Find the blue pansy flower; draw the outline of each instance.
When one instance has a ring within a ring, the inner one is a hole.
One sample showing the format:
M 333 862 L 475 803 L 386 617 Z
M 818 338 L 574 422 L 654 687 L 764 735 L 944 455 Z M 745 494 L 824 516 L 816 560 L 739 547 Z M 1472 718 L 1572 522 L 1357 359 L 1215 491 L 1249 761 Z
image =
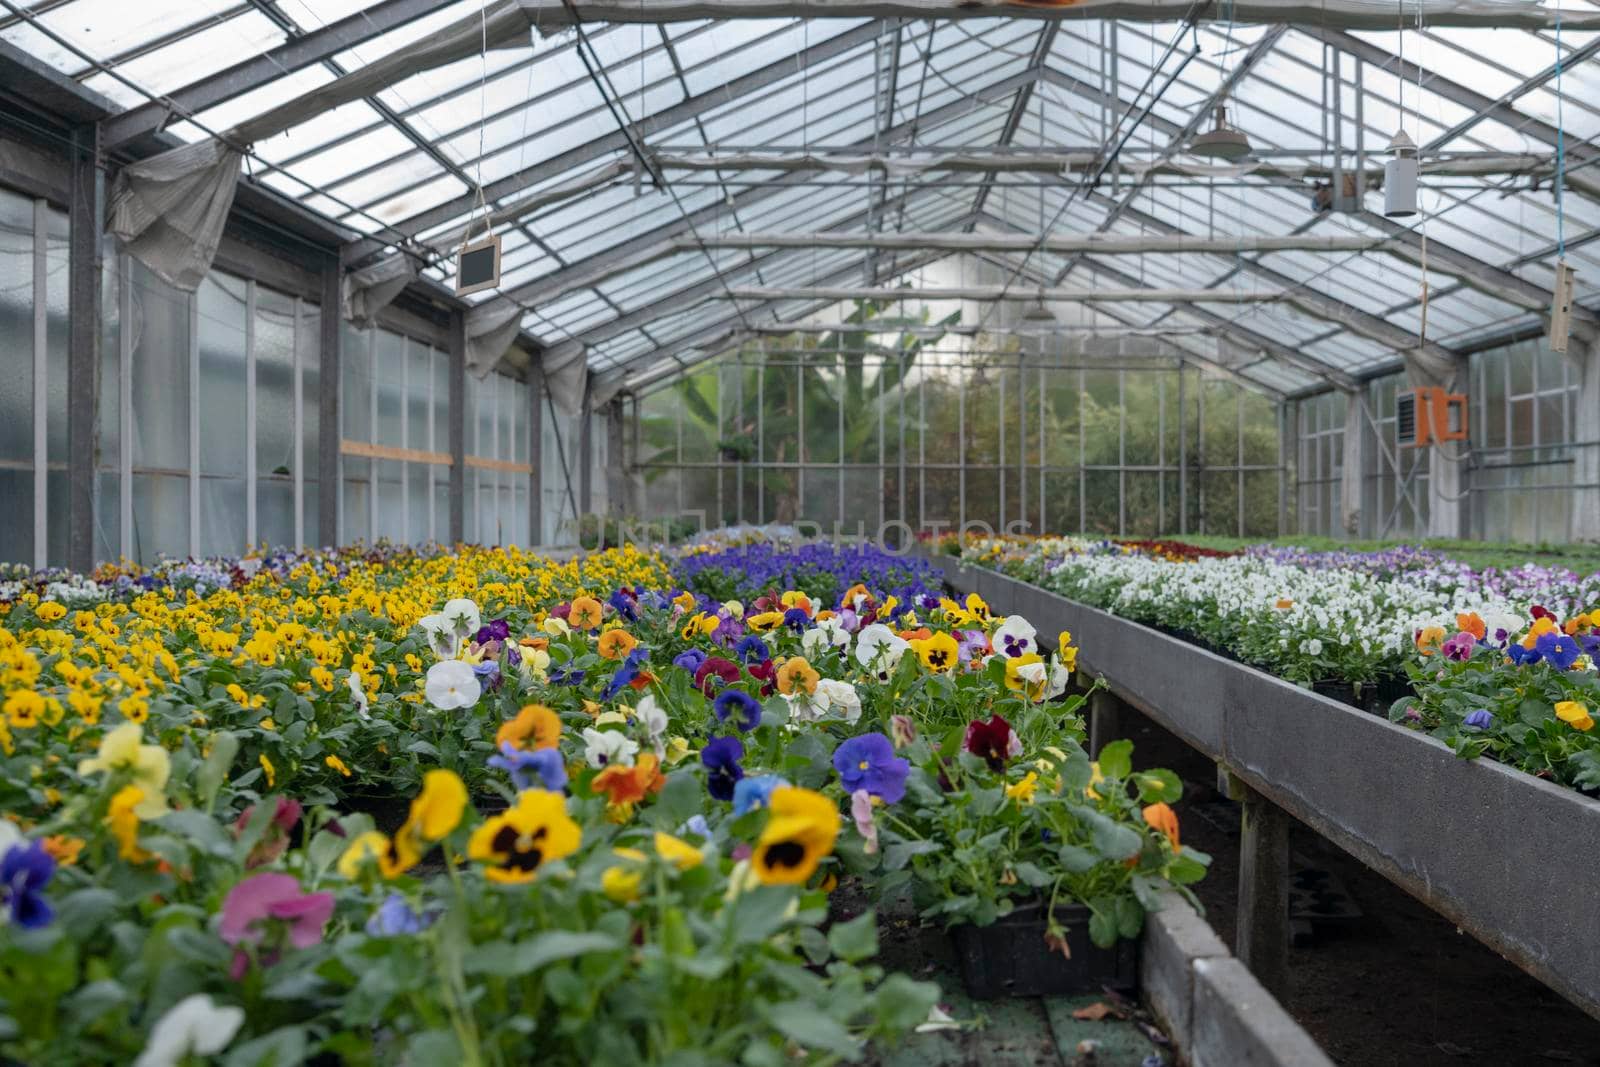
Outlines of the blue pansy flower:
M 776 775 L 762 775 L 740 779 L 735 786 L 733 793 L 733 812 L 736 817 L 741 816 L 754 809 L 767 807 L 772 793 L 777 787 L 790 785 L 788 781 Z
M 412 935 L 420 933 L 432 925 L 437 918 L 437 913 L 420 913 L 412 909 L 403 894 L 391 893 L 368 920 L 365 929 L 369 936 L 391 936 Z
M 1541 657 L 1561 670 L 1569 670 L 1580 654 L 1576 641 L 1566 635 L 1558 633 L 1545 633 L 1536 639 L 1535 648 Z
M 515 788 L 519 792 L 537 788 L 558 792 L 564 789 L 567 783 L 567 775 L 559 750 L 554 748 L 523 750 L 508 741 L 501 744 L 501 754 L 487 759 L 487 765 L 508 772 Z
M 1472 712 L 1465 717 L 1464 724 L 1467 728 L 1478 730 L 1485 730 L 1493 724 L 1493 717 L 1487 710 L 1479 709 Z

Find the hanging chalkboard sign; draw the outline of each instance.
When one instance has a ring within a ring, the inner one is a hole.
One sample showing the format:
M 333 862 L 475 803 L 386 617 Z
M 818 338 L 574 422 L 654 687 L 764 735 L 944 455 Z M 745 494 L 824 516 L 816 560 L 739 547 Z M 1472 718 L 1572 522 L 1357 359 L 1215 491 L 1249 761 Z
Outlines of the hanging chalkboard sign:
M 491 235 L 483 240 L 473 243 L 463 244 L 458 254 L 456 291 L 457 295 L 464 295 L 499 286 L 501 270 L 501 238 L 497 235 Z

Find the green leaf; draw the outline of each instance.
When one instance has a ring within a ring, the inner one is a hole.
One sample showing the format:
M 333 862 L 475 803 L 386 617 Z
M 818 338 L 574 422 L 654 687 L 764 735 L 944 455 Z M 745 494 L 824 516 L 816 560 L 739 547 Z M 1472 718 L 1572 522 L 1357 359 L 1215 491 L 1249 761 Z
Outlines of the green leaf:
M 126 1005 L 130 999 L 128 992 L 119 982 L 107 979 L 88 983 L 75 991 L 65 1002 L 68 1018 L 74 1026 L 85 1026 L 93 1024 L 115 1010 Z
M 1090 823 L 1093 845 L 1103 856 L 1116 860 L 1126 860 L 1140 853 L 1143 841 L 1140 835 L 1128 826 L 1118 823 L 1101 813 L 1086 809 L 1085 819 Z
M 721 978 L 732 966 L 733 961 L 727 956 L 702 954 L 673 957 L 673 964 L 678 970 L 691 976 L 706 981 L 715 981 Z
M 217 731 L 210 735 L 210 751 L 195 776 L 196 795 L 201 807 L 207 811 L 211 810 L 217 793 L 224 782 L 238 752 L 239 740 L 235 734 L 225 731 Z
M 797 940 L 808 961 L 814 966 L 821 966 L 827 963 L 833 954 L 828 937 L 819 929 L 807 926 L 797 930 Z
M 837 957 L 851 963 L 857 963 L 876 954 L 878 945 L 876 913 L 870 909 L 848 922 L 833 925 L 827 933 L 827 942 Z
M 1600 789 L 1600 753 L 1592 749 L 1586 749 L 1574 753 L 1567 761 L 1574 785 L 1581 789 Z
M 1176 773 L 1163 767 L 1134 773 L 1133 779 L 1143 803 L 1150 804 L 1158 802 L 1174 803 L 1182 797 L 1182 784 Z
M 466 973 L 511 977 L 528 974 L 554 962 L 592 953 L 617 950 L 622 947 L 621 941 L 609 935 L 595 932 L 549 931 L 515 943 L 499 941 L 476 945 L 464 956 L 463 965 Z
M 299 1027 L 283 1027 L 232 1049 L 225 1060 L 226 1067 L 294 1067 L 304 1061 L 307 1050 L 306 1032 Z M 434 1060 L 407 1061 L 418 1063 L 446 1062 Z
M 905 867 L 913 856 L 937 852 L 941 847 L 938 842 L 930 840 L 899 841 L 889 845 L 884 852 L 884 868 L 889 871 L 899 870 Z
M 229 856 L 233 850 L 233 840 L 212 815 L 193 809 L 171 811 L 157 819 L 158 825 L 186 839 L 196 847 L 212 855 Z
M 1079 874 L 1086 873 L 1101 861 L 1101 857 L 1088 849 L 1073 845 L 1062 845 L 1057 851 L 1057 858 L 1066 872 L 1073 874 Z
M 809 1050 L 827 1051 L 854 1061 L 860 1058 L 861 1046 L 842 1024 L 808 1001 L 794 1000 L 767 1006 L 764 1013 L 769 1023 L 786 1036 Z
M 1033 863 L 1024 861 L 1016 864 L 1013 871 L 1021 881 L 1033 888 L 1041 888 L 1051 885 L 1054 879 Z
M 1093 910 L 1091 914 L 1089 925 L 1091 940 L 1099 947 L 1108 948 L 1115 944 L 1118 934 L 1115 918 L 1110 913 L 1100 910 Z
M 56 913 L 56 925 L 70 940 L 83 941 L 114 913 L 123 901 L 118 895 L 109 889 L 90 887 L 74 891 L 59 901 Z
M 735 902 L 733 923 L 736 944 L 757 944 L 765 941 L 783 927 L 788 920 L 787 911 L 793 896 L 792 891 L 783 886 L 760 886 L 742 893 Z
M 940 989 L 936 983 L 916 981 L 901 973 L 892 973 L 884 980 L 876 992 L 875 1005 L 878 1022 L 883 1029 L 893 1032 L 907 1031 L 927 1020 L 929 1013 L 939 1000 Z
M 405 1067 L 424 1067 L 424 1065 L 462 1063 L 464 1058 L 458 1041 L 454 1034 L 447 1030 L 428 1030 L 415 1035 L 408 1041 L 402 1062 Z
M 1127 779 L 1132 771 L 1131 755 L 1133 750 L 1133 743 L 1126 739 L 1119 739 L 1104 746 L 1097 757 L 1101 772 L 1105 777 L 1115 779 Z
M 656 821 L 658 825 L 670 828 L 680 826 L 692 816 L 702 810 L 704 799 L 704 791 L 700 782 L 692 772 L 678 771 L 668 776 L 652 810 L 660 817 Z

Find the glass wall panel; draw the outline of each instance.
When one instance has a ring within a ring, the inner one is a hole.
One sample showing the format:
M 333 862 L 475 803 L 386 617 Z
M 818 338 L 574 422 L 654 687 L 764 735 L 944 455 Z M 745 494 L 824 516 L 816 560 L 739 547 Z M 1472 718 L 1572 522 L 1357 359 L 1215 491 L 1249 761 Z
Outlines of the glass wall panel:
M 34 564 L 34 478 L 35 462 L 34 417 L 35 305 L 34 273 L 35 257 L 35 204 L 29 199 L 0 189 L 0 351 L 7 353 L 5 374 L 0 374 L 0 499 L 7 503 L 0 511 L 0 562 Z
M 203 555 L 239 554 L 246 546 L 246 440 L 240 428 L 248 426 L 246 407 L 246 286 L 243 281 L 215 271 L 202 282 L 197 294 L 199 303 L 200 519 L 198 552 Z

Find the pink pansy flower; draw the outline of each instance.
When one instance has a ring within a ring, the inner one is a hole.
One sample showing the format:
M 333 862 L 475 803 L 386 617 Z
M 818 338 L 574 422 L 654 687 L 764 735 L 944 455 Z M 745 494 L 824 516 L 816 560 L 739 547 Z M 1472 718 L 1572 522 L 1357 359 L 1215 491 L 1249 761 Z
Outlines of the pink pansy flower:
M 864 840 L 864 852 L 869 855 L 876 853 L 878 849 L 878 836 L 873 815 L 872 796 L 864 789 L 858 789 L 852 794 L 851 813 L 857 828 Z
M 295 948 L 306 948 L 319 942 L 335 907 L 335 897 L 329 892 L 304 894 L 297 879 L 290 875 L 279 873 L 262 873 L 246 879 L 233 887 L 223 905 L 219 936 L 226 942 L 238 948 L 245 944 L 259 944 L 267 937 L 272 919 L 286 924 L 287 942 Z M 234 958 L 232 970 L 236 979 L 241 976 L 248 965 L 248 958 L 240 947 Z M 273 951 L 263 961 L 269 963 L 277 958 Z

